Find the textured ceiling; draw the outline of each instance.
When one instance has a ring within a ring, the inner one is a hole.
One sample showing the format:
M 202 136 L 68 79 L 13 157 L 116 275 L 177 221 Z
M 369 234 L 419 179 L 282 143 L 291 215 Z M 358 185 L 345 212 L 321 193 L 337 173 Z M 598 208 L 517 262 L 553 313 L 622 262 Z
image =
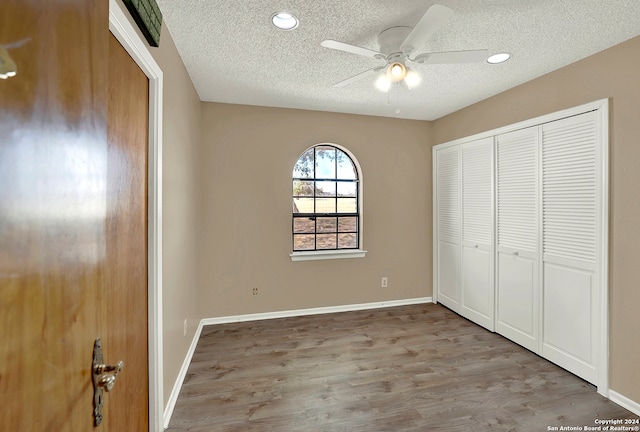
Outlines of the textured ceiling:
M 427 41 L 416 49 L 415 53 L 479 49 L 488 49 L 490 53 L 506 51 L 513 54 L 512 59 L 498 66 L 485 63 L 442 65 L 414 65 L 423 78 L 420 86 L 410 90 L 399 85 L 386 94 L 374 87 L 375 78 L 368 78 L 345 87 L 336 88 L 332 85 L 375 66 L 385 65 L 383 61 L 324 48 L 319 44 L 325 39 L 332 39 L 378 51 L 377 35 L 383 30 L 395 26 L 414 26 L 434 1 L 419 0 L 158 0 L 166 23 L 200 97 L 204 101 L 327 111 L 426 120 L 433 120 L 612 46 L 640 34 L 640 0 L 436 0 L 455 11 L 453 17 Z M 278 30 L 270 22 L 271 14 L 281 11 L 291 12 L 300 19 L 300 27 L 291 31 Z

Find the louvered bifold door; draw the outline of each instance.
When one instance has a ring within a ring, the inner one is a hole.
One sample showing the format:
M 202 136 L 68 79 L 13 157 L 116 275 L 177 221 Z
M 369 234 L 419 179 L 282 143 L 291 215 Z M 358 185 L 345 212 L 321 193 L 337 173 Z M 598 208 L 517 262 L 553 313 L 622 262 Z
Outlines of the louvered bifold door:
M 437 150 L 434 161 L 435 167 L 436 242 L 436 280 L 437 300 L 441 303 L 455 311 L 460 312 L 460 175 L 460 146 L 455 146 Z
M 494 327 L 494 247 L 493 156 L 494 138 L 491 137 L 465 144 L 462 148 L 462 167 L 461 171 L 462 181 L 462 246 L 461 269 L 461 315 L 493 331 Z
M 598 137 L 594 112 L 544 124 L 542 130 L 543 260 L 543 288 L 544 308 L 543 331 L 543 355 L 549 359 L 591 382 L 596 380 L 597 334 L 599 322 L 599 311 L 597 307 L 596 264 L 597 257 L 598 208 L 601 195 L 599 191 L 600 180 L 598 174 Z
M 497 220 L 497 238 L 496 331 L 535 352 L 539 352 L 539 302 L 538 265 L 538 230 L 539 213 L 538 176 L 539 142 L 539 126 L 529 128 L 497 136 L 496 158 L 497 180 L 496 184 L 497 192 L 496 206 Z

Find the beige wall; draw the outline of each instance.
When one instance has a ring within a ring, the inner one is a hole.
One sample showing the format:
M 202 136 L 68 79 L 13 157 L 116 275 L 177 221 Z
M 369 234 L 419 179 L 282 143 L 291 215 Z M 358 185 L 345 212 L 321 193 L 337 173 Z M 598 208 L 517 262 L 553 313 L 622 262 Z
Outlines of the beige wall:
M 163 24 L 160 48 L 151 48 L 152 54 L 162 70 L 164 79 L 163 134 L 163 160 L 162 171 L 163 193 L 162 197 L 163 273 L 163 333 L 164 403 L 166 404 L 201 318 L 198 303 L 199 288 L 198 246 L 200 223 L 200 193 L 201 187 L 199 167 L 201 132 L 201 103 L 166 27 Z M 188 330 L 186 338 L 183 333 L 183 321 L 188 319 Z
M 297 110 L 204 103 L 202 111 L 202 175 L 203 227 L 200 249 L 203 280 L 200 296 L 202 317 L 211 317 L 396 300 L 431 296 L 431 191 L 429 124 L 424 122 Z M 363 246 L 368 252 L 365 258 L 302 262 L 291 262 L 291 178 L 293 167 L 298 158 L 308 147 L 325 142 L 338 144 L 350 150 L 360 162 L 363 178 Z M 389 288 L 380 288 L 381 276 L 389 277 Z M 251 295 L 254 287 L 259 289 L 259 296 Z
M 440 119 L 433 123 L 433 143 L 437 144 L 603 98 L 610 98 L 610 328 L 610 383 L 612 389 L 635 401 L 640 401 L 640 266 L 640 125 L 640 36 L 631 40 Z

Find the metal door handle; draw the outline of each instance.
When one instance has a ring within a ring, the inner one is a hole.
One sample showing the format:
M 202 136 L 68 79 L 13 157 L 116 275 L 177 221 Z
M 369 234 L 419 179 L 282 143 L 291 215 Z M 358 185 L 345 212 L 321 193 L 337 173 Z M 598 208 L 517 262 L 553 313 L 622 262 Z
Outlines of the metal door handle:
M 97 375 L 102 375 L 96 384 L 108 392 L 112 390 L 116 382 L 117 374 L 121 371 L 124 366 L 124 361 L 120 361 L 115 365 L 109 365 L 99 364 L 94 367 L 94 374 Z M 107 373 L 112 372 L 114 373 Z
M 115 385 L 117 376 L 124 366 L 124 362 L 120 361 L 114 365 L 104 364 L 100 338 L 97 338 L 94 343 L 93 362 L 92 367 L 94 391 L 94 407 L 93 411 L 94 417 L 94 426 L 99 426 L 102 421 L 103 395 L 103 391 L 111 391 Z
M 94 366 L 94 373 L 98 374 L 102 374 L 106 372 L 114 372 L 114 376 L 118 374 L 122 369 L 124 367 L 124 363 L 123 361 L 119 361 L 116 365 L 112 365 L 98 364 Z
M 109 392 L 110 391 L 112 390 L 115 384 L 116 379 L 116 375 L 112 374 L 106 374 L 102 376 L 102 377 L 98 382 L 98 386 Z

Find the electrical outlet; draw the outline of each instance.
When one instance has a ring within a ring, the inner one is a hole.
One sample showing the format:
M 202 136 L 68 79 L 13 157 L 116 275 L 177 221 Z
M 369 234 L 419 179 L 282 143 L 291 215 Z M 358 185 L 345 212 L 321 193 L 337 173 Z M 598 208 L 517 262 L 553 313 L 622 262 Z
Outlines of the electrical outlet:
M 382 277 L 381 280 L 381 287 L 384 288 L 388 287 L 388 278 L 386 277 Z
M 257 296 L 258 294 L 258 288 L 253 288 L 253 291 L 252 292 L 254 296 Z
M 183 328 L 183 334 L 185 338 L 187 334 L 188 325 L 188 322 L 186 318 L 184 321 Z

